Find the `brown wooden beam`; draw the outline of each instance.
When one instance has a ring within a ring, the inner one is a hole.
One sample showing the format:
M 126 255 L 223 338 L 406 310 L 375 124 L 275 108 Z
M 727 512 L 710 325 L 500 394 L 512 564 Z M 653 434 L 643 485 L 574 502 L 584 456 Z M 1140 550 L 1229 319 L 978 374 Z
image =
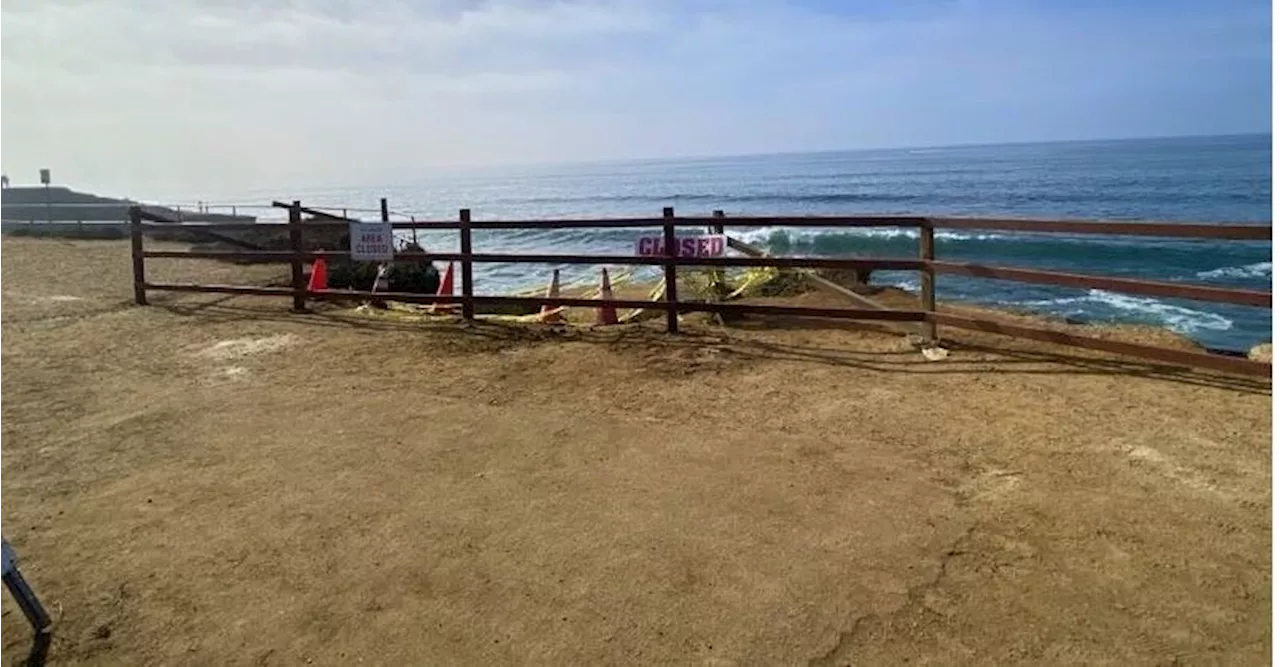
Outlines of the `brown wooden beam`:
M 877 227 L 900 227 L 917 228 L 926 222 L 924 218 L 912 216 L 772 216 L 750 217 L 734 216 L 714 219 L 716 225 L 744 227 L 849 227 L 854 228 Z M 498 220 L 473 221 L 473 229 L 553 229 L 588 228 L 661 228 L 666 218 L 601 218 L 597 219 Z M 712 219 L 704 217 L 673 217 L 669 220 L 677 227 L 692 227 L 705 228 Z
M 212 230 L 234 230 L 238 231 L 251 230 L 267 230 L 278 229 L 282 231 L 287 231 L 287 223 L 279 222 L 166 222 L 154 220 L 154 215 L 151 221 L 142 223 L 142 227 L 146 230 L 189 231 L 196 233 L 202 233 Z
M 130 211 L 130 231 L 134 297 L 136 305 L 147 305 L 145 282 L 145 261 L 144 240 L 142 228 L 142 212 L 139 206 L 131 206 Z
M 937 229 L 958 229 L 1044 233 L 1062 233 L 1229 240 L 1270 241 L 1272 237 L 1271 224 L 1229 224 L 981 218 L 925 218 L 910 216 L 825 216 L 751 217 L 737 216 L 715 218 L 715 224 L 724 227 L 771 227 L 867 228 L 877 227 L 920 228 L 928 224 Z M 597 218 L 593 219 L 527 220 L 494 220 L 472 221 L 471 229 L 508 229 L 651 228 L 658 231 L 666 221 L 662 218 Z M 144 220 L 171 224 L 192 229 L 235 229 L 258 228 L 269 223 L 247 223 L 241 222 L 177 223 L 144 211 Z M 352 219 L 304 206 L 303 213 L 319 219 L 306 221 L 307 226 L 348 224 Z M 459 229 L 459 221 L 396 221 L 392 226 L 397 229 Z M 678 227 L 706 227 L 711 218 L 672 217 L 671 223 Z M 283 202 L 273 202 L 273 206 L 288 208 Z
M 765 257 L 756 258 L 717 257 L 713 258 L 677 258 L 676 265 L 684 266 L 750 267 L 755 266 L 797 268 L 876 269 L 918 270 L 923 266 L 919 260 L 909 259 Z M 489 263 L 504 263 L 662 265 L 666 263 L 666 258 L 623 255 L 508 254 L 496 253 L 479 253 L 468 255 L 461 253 L 438 253 L 396 252 L 396 260 L 421 259 L 447 261 L 465 261 L 469 256 L 472 262 Z M 294 253 L 287 251 L 147 251 L 144 256 L 150 258 L 170 258 L 248 260 L 292 260 Z M 305 251 L 300 254 L 303 259 L 342 257 L 349 256 L 349 251 Z
M 303 206 L 300 209 L 301 214 L 310 215 L 316 218 L 320 218 L 324 221 L 331 222 L 340 222 L 345 223 L 354 222 L 358 222 L 359 220 L 326 212 L 321 210 Z M 276 201 L 272 201 L 272 207 L 290 209 L 294 204 Z M 306 223 L 311 224 L 316 221 Z
M 209 229 L 254 229 L 259 223 L 188 223 L 172 221 L 160 216 L 146 211 L 138 207 L 133 207 L 138 210 L 139 228 L 143 230 L 152 229 L 171 231 L 184 231 L 203 237 L 247 250 L 262 250 L 261 246 L 211 231 Z
M 746 314 L 783 315 L 820 318 L 912 322 L 924 320 L 924 314 L 918 311 L 818 308 L 731 303 L 676 302 L 677 309 L 682 312 L 712 312 Z M 472 298 L 476 304 L 525 305 L 534 308 L 544 305 L 570 307 L 595 307 L 610 305 L 620 308 L 665 310 L 668 306 L 665 301 L 622 299 L 609 300 L 567 297 L 543 297 L 485 296 L 477 295 Z M 294 290 L 288 287 L 256 287 L 170 283 L 146 283 L 148 290 L 199 293 L 219 293 L 252 296 L 293 296 Z M 425 304 L 457 302 L 459 297 L 452 295 L 432 295 L 391 292 L 378 292 L 377 297 L 382 300 Z M 324 300 L 367 300 L 372 297 L 368 292 L 348 290 L 308 291 L 304 293 L 307 299 Z
M 1186 366 L 1204 368 L 1232 373 L 1263 377 L 1271 377 L 1271 365 L 1252 361 L 1243 358 L 1199 352 L 1186 351 L 1097 338 L 1064 332 L 943 313 L 926 314 L 928 319 L 939 325 L 1003 335 L 1101 351 Z
M 921 284 L 920 295 L 921 310 L 931 313 L 936 312 L 937 308 L 936 300 L 935 241 L 934 227 L 926 226 L 921 228 L 918 244 L 918 250 L 921 261 L 925 263 L 925 267 L 920 273 Z M 921 328 L 921 334 L 926 346 L 935 346 L 937 339 L 937 333 L 936 324 L 927 318 Z
M 989 266 L 977 264 L 935 261 L 931 263 L 936 272 L 957 275 L 1079 288 L 1100 289 L 1109 291 L 1160 297 L 1191 299 L 1268 308 L 1272 306 L 1272 292 L 1265 291 L 1142 280 L 1031 269 Z
M 937 229 L 955 229 L 1088 234 L 1143 236 L 1232 240 L 1268 241 L 1272 239 L 1272 228 L 1270 224 L 1230 224 L 1061 220 L 983 218 L 932 218 L 931 223 Z

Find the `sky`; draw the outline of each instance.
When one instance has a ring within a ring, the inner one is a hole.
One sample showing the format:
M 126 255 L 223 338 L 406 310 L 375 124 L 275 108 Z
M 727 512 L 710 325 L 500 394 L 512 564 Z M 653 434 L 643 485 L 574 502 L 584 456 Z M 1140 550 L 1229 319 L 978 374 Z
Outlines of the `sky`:
M 204 195 L 355 183 L 400 183 L 435 169 L 457 166 L 1104 138 L 1269 132 L 1271 113 L 1271 23 L 1269 2 L 1256 0 L 864 0 L 437 0 L 5 0 L 0 8 L 0 163 L 16 185 L 35 182 L 41 166 L 53 169 L 54 181 L 105 194 L 139 196 Z

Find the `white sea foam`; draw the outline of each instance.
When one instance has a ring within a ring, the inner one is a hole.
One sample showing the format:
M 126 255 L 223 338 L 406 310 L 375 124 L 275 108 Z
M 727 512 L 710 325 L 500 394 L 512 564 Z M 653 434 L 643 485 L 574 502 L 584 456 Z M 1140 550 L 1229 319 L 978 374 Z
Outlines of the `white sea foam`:
M 1007 303 L 1025 306 L 1044 308 L 1068 316 L 1077 316 L 1098 320 L 1099 308 L 1109 309 L 1113 314 L 1135 316 L 1138 320 L 1158 323 L 1180 333 L 1189 335 L 1201 331 L 1225 331 L 1232 328 L 1233 321 L 1218 314 L 1170 304 L 1154 299 L 1091 289 L 1086 296 Z
M 785 238 L 789 244 L 811 245 L 822 239 L 843 238 L 867 238 L 871 239 L 918 238 L 918 231 L 908 228 L 869 228 L 850 230 L 833 231 L 826 229 L 775 227 L 762 227 L 755 229 L 733 232 L 732 235 L 748 243 L 767 243 L 780 237 Z M 992 233 L 975 233 L 940 231 L 935 233 L 935 240 L 959 240 L 980 241 L 1009 239 L 1009 235 Z
M 1197 273 L 1197 277 L 1209 279 L 1218 278 L 1234 278 L 1238 279 L 1257 278 L 1269 278 L 1272 274 L 1272 262 L 1261 262 L 1242 266 L 1222 267 Z

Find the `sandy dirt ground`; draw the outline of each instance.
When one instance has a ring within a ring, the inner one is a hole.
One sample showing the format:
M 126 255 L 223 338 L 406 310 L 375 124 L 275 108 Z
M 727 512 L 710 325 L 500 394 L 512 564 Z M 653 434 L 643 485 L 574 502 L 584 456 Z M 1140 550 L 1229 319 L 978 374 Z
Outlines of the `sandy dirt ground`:
M 291 315 L 287 300 L 156 294 L 151 307 L 132 307 L 126 243 L 7 239 L 3 241 L 3 530 L 56 622 L 51 664 L 144 665 L 619 665 L 1255 665 L 1268 664 L 1271 644 L 1270 474 L 1271 384 L 1168 368 L 998 337 L 947 331 L 951 355 L 930 363 L 899 333 L 802 321 L 687 322 L 679 336 L 668 336 L 653 322 L 596 330 L 395 321 L 330 310 Z M 283 270 L 155 259 L 148 268 L 156 279 L 264 284 Z M 30 641 L 19 611 L 4 597 L 3 661 L 15 665 Z

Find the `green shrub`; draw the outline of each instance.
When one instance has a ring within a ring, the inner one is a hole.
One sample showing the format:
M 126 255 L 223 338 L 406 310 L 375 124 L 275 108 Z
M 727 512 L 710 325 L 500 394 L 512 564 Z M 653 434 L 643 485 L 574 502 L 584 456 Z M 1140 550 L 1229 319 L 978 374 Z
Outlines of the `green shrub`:
M 438 272 L 431 261 L 398 260 L 393 262 L 388 273 L 388 291 L 424 294 L 436 294 L 441 279 Z M 328 283 L 332 289 L 348 289 L 362 291 L 371 291 L 377 275 L 379 262 L 355 262 L 343 259 L 335 261 L 328 271 Z M 422 252 L 421 246 L 411 244 L 403 250 Z

